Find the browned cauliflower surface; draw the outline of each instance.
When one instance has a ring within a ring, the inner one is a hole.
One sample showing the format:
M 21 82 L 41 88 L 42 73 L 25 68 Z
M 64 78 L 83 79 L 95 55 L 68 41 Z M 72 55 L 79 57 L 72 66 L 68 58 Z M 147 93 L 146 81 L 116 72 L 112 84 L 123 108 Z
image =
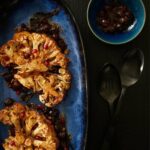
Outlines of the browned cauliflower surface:
M 66 58 L 65 54 L 61 52 L 61 50 L 57 45 L 57 44 L 53 39 L 49 37 L 44 34 L 34 33 L 30 33 L 25 31 L 23 32 L 19 32 L 14 34 L 14 37 L 0 48 L 0 62 L 2 66 L 7 67 L 13 64 L 15 66 L 14 69 L 16 69 L 16 73 L 14 74 L 14 78 L 20 82 L 23 86 L 31 90 L 36 93 L 39 93 L 39 97 L 40 101 L 46 105 L 46 106 L 51 107 L 61 102 L 67 90 L 70 88 L 71 76 L 68 70 L 68 62 L 69 62 L 68 58 Z
M 5 150 L 55 150 L 58 148 L 59 142 L 54 129 L 53 125 L 50 121 L 45 118 L 45 116 L 32 109 L 29 109 L 28 107 L 18 103 L 15 103 L 11 106 L 9 106 L 5 108 L 0 111 L 0 122 L 4 123 L 4 124 L 13 126 L 15 131 L 15 135 L 11 135 L 6 139 L 5 140 L 3 146 Z

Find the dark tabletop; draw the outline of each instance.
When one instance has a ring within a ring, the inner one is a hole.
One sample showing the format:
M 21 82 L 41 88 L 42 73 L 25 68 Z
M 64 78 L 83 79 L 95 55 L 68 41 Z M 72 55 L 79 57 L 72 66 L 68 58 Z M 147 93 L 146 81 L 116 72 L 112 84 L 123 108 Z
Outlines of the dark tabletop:
M 106 62 L 111 62 L 117 67 L 121 59 L 121 55 L 125 50 L 135 48 L 140 48 L 144 52 L 145 58 L 145 62 L 144 71 L 140 80 L 137 84 L 127 89 L 126 93 L 123 98 L 123 104 L 120 113 L 119 118 L 116 124 L 116 130 L 115 134 L 113 138 L 113 142 L 112 149 L 117 150 L 149 150 L 148 146 L 149 144 L 148 142 L 149 128 L 148 126 L 149 114 L 150 86 L 150 62 L 149 35 L 150 33 L 148 28 L 150 27 L 149 22 L 150 18 L 149 13 L 150 5 L 149 0 L 144 0 L 147 12 L 147 18 L 146 23 L 144 29 L 140 35 L 136 39 L 129 43 L 124 45 L 118 46 L 112 46 L 104 43 L 98 40 L 90 31 L 87 24 L 86 17 L 86 11 L 89 0 L 65 0 L 68 5 L 71 9 L 75 17 L 80 29 L 82 36 L 85 49 L 87 65 L 88 72 L 89 86 L 89 116 L 88 136 L 86 150 L 97 150 L 99 149 L 106 129 L 109 121 L 109 114 L 107 104 L 98 94 L 97 90 L 98 72 L 99 68 Z

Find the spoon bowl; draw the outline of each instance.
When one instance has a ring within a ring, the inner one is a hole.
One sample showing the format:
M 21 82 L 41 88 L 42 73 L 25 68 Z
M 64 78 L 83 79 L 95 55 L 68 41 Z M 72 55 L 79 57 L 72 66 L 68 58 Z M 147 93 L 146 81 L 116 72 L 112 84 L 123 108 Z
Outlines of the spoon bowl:
M 113 34 L 106 33 L 101 30 L 98 26 L 96 22 L 96 18 L 97 14 L 104 6 L 106 4 L 109 2 L 113 1 L 115 0 L 90 0 L 89 5 L 88 3 L 87 14 L 87 20 L 89 27 L 94 35 L 99 39 L 104 42 L 106 43 L 113 44 L 121 44 L 126 43 L 132 40 L 139 35 L 139 34 L 142 30 L 144 26 L 145 22 L 146 16 L 145 8 L 143 3 L 142 0 L 116 0 L 120 2 L 121 2 L 127 6 L 131 11 L 133 14 L 135 18 L 135 21 L 131 29 L 125 32 L 124 32 Z
M 141 50 L 133 49 L 134 50 L 129 50 L 124 54 L 123 58 L 123 62 L 121 68 L 120 74 L 122 86 L 124 87 L 128 87 L 133 85 L 140 79 L 144 66 L 144 55 L 142 51 Z

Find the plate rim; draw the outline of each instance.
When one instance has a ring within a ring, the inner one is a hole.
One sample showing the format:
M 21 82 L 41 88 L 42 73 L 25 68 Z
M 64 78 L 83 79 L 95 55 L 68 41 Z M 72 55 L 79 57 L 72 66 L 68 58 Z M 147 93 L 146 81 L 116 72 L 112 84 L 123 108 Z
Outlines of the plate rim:
M 77 31 L 77 35 L 79 40 L 79 45 L 81 53 L 82 51 L 83 57 L 82 56 L 83 60 L 82 65 L 84 65 L 84 71 L 82 75 L 82 77 L 85 77 L 82 79 L 86 79 L 84 80 L 85 82 L 85 91 L 86 107 L 86 125 L 85 130 L 84 145 L 83 149 L 85 150 L 87 141 L 88 131 L 88 113 L 89 115 L 88 106 L 89 99 L 88 92 L 89 91 L 88 84 L 88 73 L 87 66 L 86 57 L 85 50 L 83 42 L 83 40 L 79 26 L 76 20 L 75 16 L 74 16 L 72 11 L 68 4 L 67 5 L 66 1 L 58 0 L 53 0 L 57 2 L 61 5 L 62 5 L 65 10 L 69 12 L 68 13 L 72 20 L 74 24 L 75 30 Z

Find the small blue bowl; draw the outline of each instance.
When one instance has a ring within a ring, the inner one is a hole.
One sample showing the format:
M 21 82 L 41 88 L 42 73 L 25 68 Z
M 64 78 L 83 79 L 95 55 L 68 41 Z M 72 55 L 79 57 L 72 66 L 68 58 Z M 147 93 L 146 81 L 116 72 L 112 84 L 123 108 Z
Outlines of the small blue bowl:
M 100 9 L 108 2 L 113 0 L 91 0 L 88 5 L 87 12 L 87 21 L 90 28 L 92 32 L 96 37 L 102 41 L 107 43 L 116 45 L 121 44 L 127 43 L 128 42 L 134 39 L 142 30 L 144 26 L 146 18 L 146 13 L 144 5 L 142 1 L 143 0 L 120 0 L 123 4 L 127 5 L 127 6 L 132 12 L 135 18 L 135 23 L 132 29 L 128 31 L 123 32 L 115 34 L 111 34 L 103 32 L 98 26 L 96 22 L 96 17 L 97 13 L 101 10 Z

